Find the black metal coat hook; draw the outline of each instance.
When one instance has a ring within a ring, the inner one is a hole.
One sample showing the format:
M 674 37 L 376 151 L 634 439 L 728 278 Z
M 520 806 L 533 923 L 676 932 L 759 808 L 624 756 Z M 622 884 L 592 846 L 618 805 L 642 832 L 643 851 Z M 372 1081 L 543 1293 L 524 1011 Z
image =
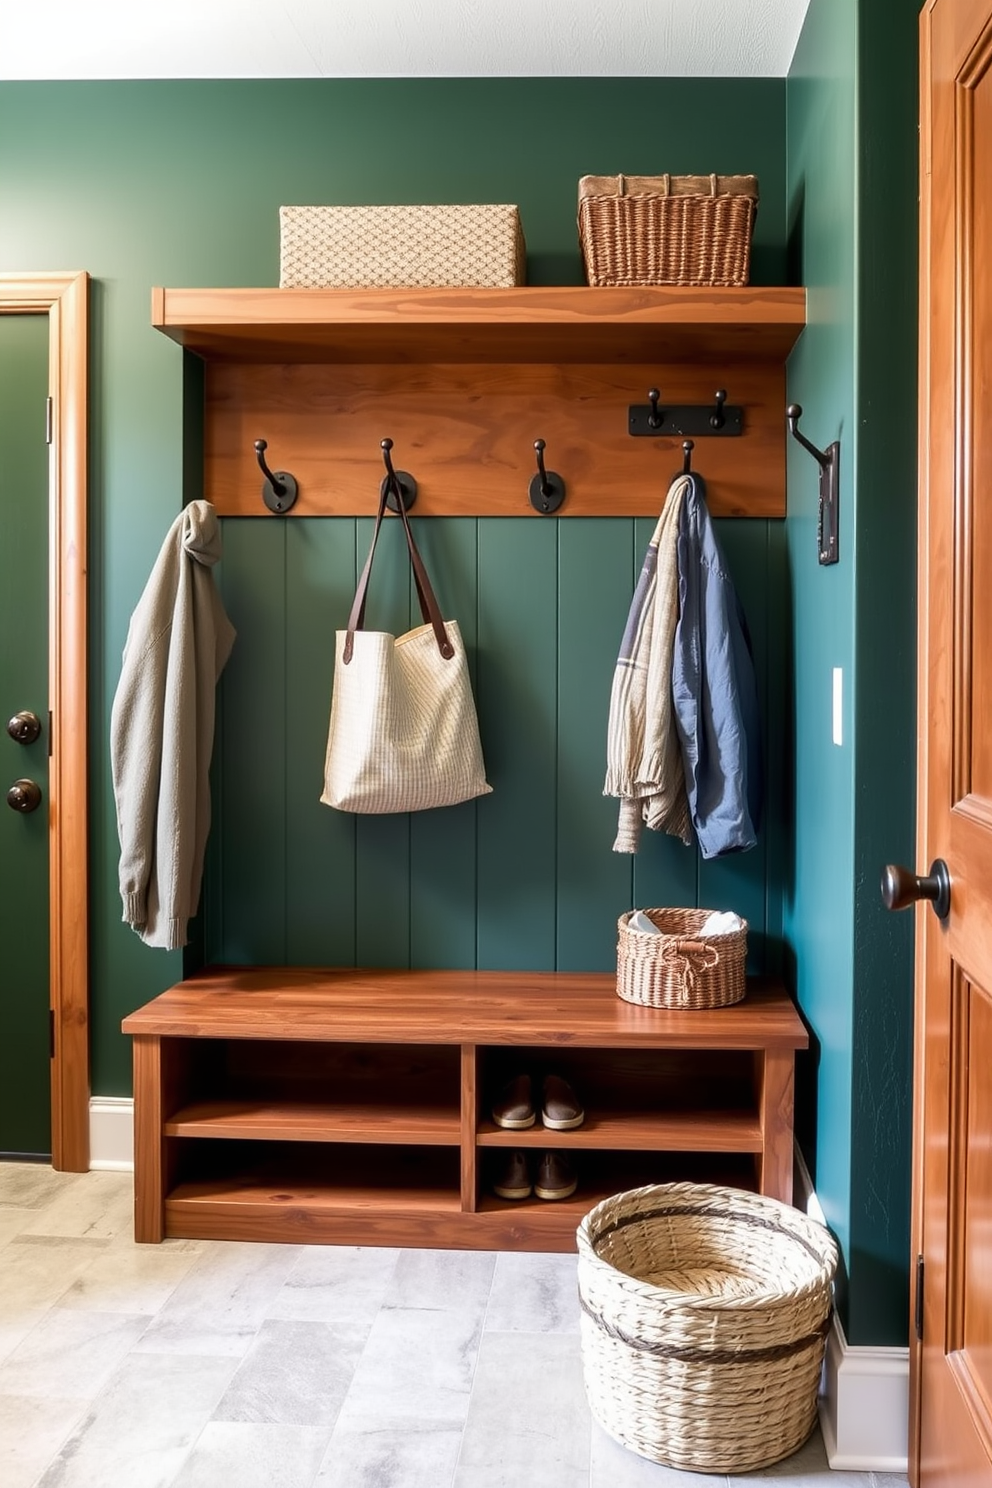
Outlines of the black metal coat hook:
M 662 426 L 664 415 L 660 413 L 658 407 L 660 396 L 660 389 L 654 388 L 649 390 L 648 395 L 650 410 L 647 419 L 648 428 L 658 429 Z
M 819 467 L 818 562 L 824 566 L 836 563 L 839 557 L 838 533 L 839 519 L 839 474 L 840 444 L 837 440 L 824 451 L 819 450 L 799 429 L 798 421 L 803 411 L 801 405 L 791 403 L 786 411 L 790 434 L 817 460 Z
M 724 409 L 727 395 L 726 390 L 717 390 L 714 395 L 715 407 L 709 418 L 709 422 L 712 429 L 717 430 L 722 429 L 726 421 Z
M 801 405 L 795 404 L 790 404 L 787 409 L 787 419 L 792 436 L 815 458 L 822 468 L 826 469 L 830 465 L 830 453 L 821 451 L 798 429 L 798 421 L 803 411 Z
M 408 472 L 394 470 L 391 457 L 393 441 L 386 437 L 380 444 L 387 473 L 380 484 L 380 498 L 385 497 L 386 504 L 393 512 L 399 512 L 401 503 L 404 510 L 409 511 L 415 502 L 417 494 L 417 482 Z
M 292 475 L 285 471 L 271 472 L 264 457 L 268 442 L 263 439 L 256 439 L 253 444 L 259 467 L 264 477 L 262 489 L 262 498 L 266 506 L 276 514 L 284 514 L 292 508 L 298 498 L 298 484 Z
M 565 484 L 561 475 L 546 470 L 544 460 L 545 440 L 537 439 L 534 444 L 539 472 L 532 477 L 529 488 L 529 497 L 532 505 L 540 514 L 549 514 L 557 510 L 565 499 Z
M 691 466 L 692 452 L 694 448 L 694 440 L 685 439 L 682 446 L 683 452 L 683 464 L 682 475 L 689 475 L 692 473 Z

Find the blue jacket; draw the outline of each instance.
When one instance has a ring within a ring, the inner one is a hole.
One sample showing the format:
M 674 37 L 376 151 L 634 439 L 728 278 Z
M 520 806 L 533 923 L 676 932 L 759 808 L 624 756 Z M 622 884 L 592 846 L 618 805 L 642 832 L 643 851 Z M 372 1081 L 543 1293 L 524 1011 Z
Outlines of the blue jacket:
M 762 771 L 760 719 L 755 675 L 747 624 L 708 513 L 702 480 L 693 474 L 692 485 L 683 502 L 678 530 L 679 618 L 676 629 L 672 677 L 674 707 L 682 751 L 690 813 L 704 859 L 754 847 L 762 802 Z

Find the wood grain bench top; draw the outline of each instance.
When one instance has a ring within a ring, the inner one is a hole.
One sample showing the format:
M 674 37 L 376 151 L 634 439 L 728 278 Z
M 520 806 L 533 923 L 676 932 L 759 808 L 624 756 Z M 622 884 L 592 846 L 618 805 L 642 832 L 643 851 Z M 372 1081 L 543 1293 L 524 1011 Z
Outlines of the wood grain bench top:
M 793 1050 L 808 1047 L 807 1030 L 784 987 L 768 979 L 749 980 L 747 997 L 737 1005 L 713 1010 L 667 1010 L 627 1003 L 618 997 L 613 973 L 486 971 L 231 966 L 210 967 L 178 983 L 125 1018 L 121 1027 L 129 1035 L 197 1038 L 296 1039 L 339 1042 L 522 1045 L 542 1044 L 608 1048 L 630 1047 Z

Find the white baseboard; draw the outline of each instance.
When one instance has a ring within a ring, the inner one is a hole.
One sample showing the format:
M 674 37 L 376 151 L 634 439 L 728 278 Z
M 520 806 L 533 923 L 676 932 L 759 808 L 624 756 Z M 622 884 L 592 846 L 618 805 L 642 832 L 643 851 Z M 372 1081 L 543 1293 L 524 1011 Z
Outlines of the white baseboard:
M 820 1425 L 830 1469 L 903 1473 L 907 1472 L 909 1429 L 909 1348 L 896 1347 L 850 1346 L 835 1314 L 827 1341 L 819 1406 Z M 795 1153 L 795 1203 L 823 1224 L 825 1218 L 798 1147 Z
M 89 1107 L 90 1153 L 90 1170 L 133 1171 L 134 1163 L 133 1128 L 133 1100 L 129 1098 L 105 1097 L 91 1097 Z
M 820 1423 L 829 1466 L 833 1469 L 903 1473 L 907 1471 L 909 1428 L 909 1348 L 849 1346 L 836 1315 L 827 1342 L 822 1391 L 819 1404 Z

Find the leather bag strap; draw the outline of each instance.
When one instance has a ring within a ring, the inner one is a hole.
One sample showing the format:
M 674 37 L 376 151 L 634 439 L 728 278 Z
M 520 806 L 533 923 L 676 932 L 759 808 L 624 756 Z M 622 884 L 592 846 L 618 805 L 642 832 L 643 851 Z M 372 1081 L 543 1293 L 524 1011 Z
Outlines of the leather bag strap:
M 429 623 L 433 628 L 440 655 L 446 660 L 454 657 L 454 648 L 449 638 L 425 567 L 415 543 L 404 504 L 400 498 L 397 504 L 402 519 L 422 617 L 425 624 Z M 345 664 L 349 664 L 353 654 L 355 632 L 364 628 L 366 600 L 373 559 L 390 489 L 387 483 L 381 494 L 369 553 L 358 583 L 349 619 L 342 659 Z

